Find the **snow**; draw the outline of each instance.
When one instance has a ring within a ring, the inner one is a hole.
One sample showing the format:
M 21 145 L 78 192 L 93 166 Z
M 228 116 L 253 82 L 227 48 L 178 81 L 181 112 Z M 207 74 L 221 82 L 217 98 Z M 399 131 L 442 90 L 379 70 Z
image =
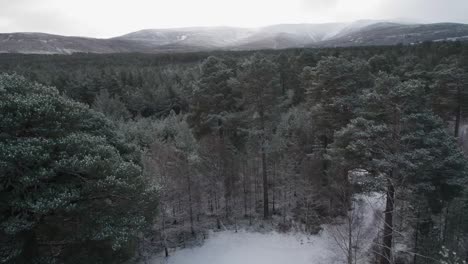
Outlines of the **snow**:
M 177 250 L 168 258 L 156 257 L 149 262 L 153 264 L 286 264 L 339 264 L 344 263 L 344 254 L 339 247 L 336 241 L 336 233 L 339 228 L 344 228 L 344 224 L 340 225 L 324 225 L 322 230 L 318 235 L 288 234 L 274 232 L 268 233 L 256 233 L 245 231 L 236 232 L 232 231 L 212 232 L 209 237 L 202 246 L 194 248 L 188 248 Z M 380 224 L 381 213 L 384 203 L 381 195 L 375 193 L 368 195 L 356 195 L 356 211 L 363 216 L 360 232 L 362 241 L 359 242 L 359 247 L 362 252 L 358 258 L 358 263 L 368 263 L 367 254 L 373 243 L 373 239 L 377 236 Z

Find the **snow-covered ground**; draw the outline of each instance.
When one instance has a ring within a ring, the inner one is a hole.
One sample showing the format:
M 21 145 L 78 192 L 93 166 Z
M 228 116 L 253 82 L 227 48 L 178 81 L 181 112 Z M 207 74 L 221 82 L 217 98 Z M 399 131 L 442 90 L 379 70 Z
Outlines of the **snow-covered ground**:
M 344 253 L 337 244 L 338 232 L 345 231 L 340 229 L 344 228 L 344 225 L 324 225 L 323 230 L 317 235 L 308 236 L 303 234 L 264 233 L 255 233 L 244 231 L 235 232 L 233 231 L 213 232 L 201 247 L 187 248 L 176 251 L 169 258 L 155 257 L 150 263 L 155 264 L 333 264 L 344 263 Z M 356 213 L 362 216 L 359 232 L 360 236 L 359 247 L 361 252 L 358 263 L 366 263 L 366 253 L 370 248 L 373 240 L 377 235 L 379 229 L 382 209 L 384 205 L 382 198 L 378 193 L 366 196 L 357 196 Z

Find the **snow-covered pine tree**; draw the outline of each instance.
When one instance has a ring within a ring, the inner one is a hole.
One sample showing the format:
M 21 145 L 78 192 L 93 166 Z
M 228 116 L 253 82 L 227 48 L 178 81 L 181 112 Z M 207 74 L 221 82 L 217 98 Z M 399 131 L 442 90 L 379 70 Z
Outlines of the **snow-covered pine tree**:
M 134 247 L 137 236 L 151 223 L 155 210 L 154 203 L 156 196 L 154 186 L 147 184 L 143 177 L 139 159 L 140 153 L 134 145 L 127 144 L 117 132 L 115 127 L 101 114 L 91 110 L 85 105 L 60 96 L 56 89 L 30 82 L 20 76 L 1 74 L 0 79 L 0 246 L 0 258 L 3 263 L 57 262 L 62 263 L 111 263 L 124 260 L 129 252 L 134 252 Z
M 430 101 L 425 92 L 427 87 L 420 81 L 412 80 L 402 82 L 396 77 L 382 73 L 378 77 L 374 86 L 370 89 L 364 90 L 360 98 L 361 107 L 357 113 L 358 117 L 354 119 L 344 128 L 337 133 L 329 154 L 335 162 L 340 162 L 349 170 L 358 168 L 363 169 L 382 180 L 379 186 L 385 186 L 386 198 L 386 205 L 383 232 L 382 253 L 380 263 L 384 264 L 393 263 L 393 243 L 395 204 L 400 189 L 411 189 L 414 196 L 421 195 L 427 199 L 450 199 L 443 191 L 451 188 L 450 194 L 454 195 L 457 188 L 457 180 L 465 177 L 466 161 L 455 141 L 445 129 L 443 122 L 430 111 Z

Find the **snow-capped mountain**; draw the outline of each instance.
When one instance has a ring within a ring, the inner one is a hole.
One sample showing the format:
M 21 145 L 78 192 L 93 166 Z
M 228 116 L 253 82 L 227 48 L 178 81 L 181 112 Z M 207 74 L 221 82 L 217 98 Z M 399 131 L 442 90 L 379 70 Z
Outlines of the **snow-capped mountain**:
M 108 39 L 101 39 L 78 37 L 70 37 L 38 33 L 10 33 L 0 34 L 0 53 L 30 53 L 53 54 L 68 54 L 78 52 L 99 53 L 141 52 L 148 53 L 198 51 L 220 49 L 231 50 L 276 49 L 306 47 L 324 47 L 370 45 L 392 45 L 400 43 L 409 44 L 427 41 L 462 40 L 468 40 L 468 25 L 453 23 L 415 24 L 368 20 L 362 20 L 349 23 L 301 24 L 281 24 L 258 28 L 212 27 L 202 27 L 167 29 L 147 29 Z
M 422 24 L 405 24 L 386 22 L 379 22 L 364 27 L 351 33 L 338 34 L 334 37 L 317 44 L 320 46 L 347 46 L 370 45 L 393 45 L 401 43 L 404 44 L 413 44 L 428 41 L 452 41 L 457 40 L 464 41 L 468 41 L 468 25 L 464 24 L 450 23 Z
M 175 44 L 182 44 L 187 46 L 210 47 L 224 47 L 248 36 L 252 34 L 253 30 L 249 29 L 228 27 L 200 27 L 196 28 L 161 29 L 147 29 L 131 33 L 119 37 L 113 38 L 116 40 L 125 40 L 138 41 L 150 43 L 156 46 L 161 46 Z

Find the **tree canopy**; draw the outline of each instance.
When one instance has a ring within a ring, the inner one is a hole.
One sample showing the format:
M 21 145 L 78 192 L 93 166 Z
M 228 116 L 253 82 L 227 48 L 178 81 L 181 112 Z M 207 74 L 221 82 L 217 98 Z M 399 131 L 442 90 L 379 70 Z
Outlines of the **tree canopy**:
M 135 146 L 125 143 L 115 129 L 114 125 L 101 114 L 92 110 L 83 104 L 60 96 L 56 89 L 28 81 L 24 78 L 14 75 L 1 74 L 0 79 L 0 226 L 1 261 L 9 263 L 29 263 L 33 261 L 46 262 L 55 261 L 71 263 L 98 262 L 125 258 L 125 251 L 134 239 L 151 221 L 155 209 L 152 203 L 154 196 L 154 189 L 146 185 L 139 162 L 139 151 Z

